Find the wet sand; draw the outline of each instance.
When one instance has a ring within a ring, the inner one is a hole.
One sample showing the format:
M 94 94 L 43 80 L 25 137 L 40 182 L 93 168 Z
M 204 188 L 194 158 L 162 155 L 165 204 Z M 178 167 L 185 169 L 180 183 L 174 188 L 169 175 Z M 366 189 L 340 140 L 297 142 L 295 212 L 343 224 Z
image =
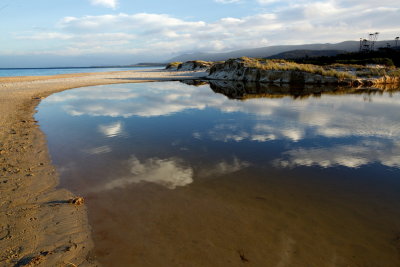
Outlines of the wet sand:
M 251 176 L 244 172 L 196 183 L 195 186 L 180 188 L 171 191 L 150 184 L 134 185 L 107 193 L 89 195 L 89 216 L 94 229 L 95 252 L 100 262 L 107 266 L 276 266 L 280 267 L 293 266 L 399 266 L 400 258 L 398 224 L 394 218 L 399 215 L 398 204 L 382 205 L 397 199 L 395 190 L 388 192 L 386 186 L 373 187 L 373 182 L 364 182 L 360 179 L 345 182 L 341 185 L 336 184 L 337 177 L 323 177 L 323 179 L 302 179 L 295 181 L 299 177 L 280 176 L 276 173 L 265 171 L 264 175 L 255 173 Z M 384 200 L 375 195 L 383 196 L 383 192 L 388 193 Z
M 67 203 L 73 196 L 71 192 L 61 189 L 56 189 L 58 182 L 58 174 L 50 160 L 45 135 L 41 132 L 33 118 L 35 108 L 42 99 L 53 93 L 73 88 L 106 84 L 192 79 L 200 73 L 184 72 L 165 72 L 161 70 L 145 70 L 141 71 L 126 71 L 99 73 L 72 74 L 37 77 L 20 77 L 0 78 L 0 220 L 0 266 L 34 266 L 38 264 L 42 266 L 96 266 L 97 264 L 92 255 L 93 243 L 91 238 L 86 209 L 85 205 L 77 206 Z

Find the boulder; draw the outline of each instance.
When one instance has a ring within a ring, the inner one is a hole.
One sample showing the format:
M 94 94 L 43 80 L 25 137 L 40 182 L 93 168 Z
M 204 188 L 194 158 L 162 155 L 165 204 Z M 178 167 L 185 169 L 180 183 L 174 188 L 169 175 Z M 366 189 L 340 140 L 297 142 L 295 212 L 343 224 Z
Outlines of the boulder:
M 212 62 L 203 61 L 199 61 L 198 60 L 194 61 L 188 61 L 183 63 L 181 62 L 175 62 L 169 63 L 166 67 L 167 70 L 176 71 L 208 71 L 213 64 Z
M 178 66 L 177 70 L 180 71 L 205 71 L 209 70 L 213 63 L 212 62 L 202 61 L 188 61 L 186 62 L 185 62 L 179 66 Z

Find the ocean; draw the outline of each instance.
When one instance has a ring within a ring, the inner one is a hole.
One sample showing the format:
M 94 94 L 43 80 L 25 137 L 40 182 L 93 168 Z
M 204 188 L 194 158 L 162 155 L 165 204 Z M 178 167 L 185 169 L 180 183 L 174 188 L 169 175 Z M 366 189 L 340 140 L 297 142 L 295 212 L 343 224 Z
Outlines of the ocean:
M 91 67 L 79 68 L 0 68 L 0 77 L 5 77 L 28 76 L 40 76 L 57 75 L 61 74 L 82 73 L 102 72 L 117 71 L 137 70 L 144 69 L 159 69 L 164 67 L 158 66 L 160 67 L 151 66 L 153 67 L 120 67 L 100 68 L 96 67 L 90 68 Z

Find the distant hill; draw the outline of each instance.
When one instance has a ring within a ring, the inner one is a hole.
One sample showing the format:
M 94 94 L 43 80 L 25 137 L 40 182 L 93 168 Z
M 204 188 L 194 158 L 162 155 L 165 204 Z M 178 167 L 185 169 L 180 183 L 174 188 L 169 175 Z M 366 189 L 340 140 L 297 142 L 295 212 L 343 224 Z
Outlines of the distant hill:
M 71 67 L 74 68 L 122 68 L 139 67 L 162 67 L 166 66 L 166 63 L 135 63 L 137 64 L 121 65 L 107 65 L 99 66 L 81 67 Z M 57 68 L 64 68 L 62 67 L 54 67 Z
M 202 53 L 184 54 L 170 59 L 166 62 L 183 62 L 193 60 L 215 61 L 219 61 L 226 60 L 232 58 L 236 58 L 244 56 L 258 58 L 263 58 L 272 56 L 281 53 L 289 51 L 298 50 L 337 50 L 349 52 L 355 52 L 359 50 L 359 41 L 345 41 L 340 43 L 332 44 L 328 43 L 324 44 L 314 44 L 294 45 L 290 45 L 272 46 L 259 48 L 238 50 L 229 52 L 219 53 Z M 394 47 L 394 41 L 378 41 L 375 45 L 376 48 L 382 47 L 386 47 L 387 43 L 390 43 Z
M 344 54 L 348 52 L 344 50 L 292 50 L 290 51 L 289 51 L 266 57 L 268 59 L 296 59 L 310 57 L 316 57 L 329 56 L 329 57 L 338 55 L 339 54 Z
M 165 63 L 135 63 L 137 64 L 128 65 L 128 67 L 153 67 L 164 66 L 167 64 Z

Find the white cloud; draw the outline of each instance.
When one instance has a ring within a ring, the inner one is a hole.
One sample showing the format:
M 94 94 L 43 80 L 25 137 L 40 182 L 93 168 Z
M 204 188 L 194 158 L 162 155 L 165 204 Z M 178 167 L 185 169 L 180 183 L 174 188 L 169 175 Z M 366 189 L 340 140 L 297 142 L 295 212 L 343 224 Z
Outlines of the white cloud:
M 140 95 L 136 93 L 129 88 L 121 86 L 113 89 L 114 90 L 110 91 L 107 86 L 101 86 L 96 86 L 96 94 L 92 94 L 93 90 L 93 87 L 79 88 L 79 94 L 55 94 L 50 96 L 46 98 L 46 101 L 53 102 L 67 102 L 82 99 L 90 100 L 88 99 L 97 100 L 121 100 L 134 99 Z
M 285 152 L 283 158 L 275 161 L 275 165 L 281 167 L 310 166 L 318 166 L 326 168 L 336 166 L 343 166 L 351 168 L 357 168 L 367 164 L 376 162 L 389 167 L 400 167 L 400 142 L 393 142 L 388 141 L 384 142 L 360 142 L 354 145 L 339 145 L 328 148 L 301 148 Z
M 104 102 L 104 88 L 99 88 L 99 94 L 92 88 L 79 95 L 79 100 L 71 104 L 68 95 L 76 92 L 65 92 L 64 96 L 69 105 L 68 112 L 72 115 L 82 115 L 123 117 L 138 116 L 145 117 L 164 116 L 190 109 L 201 110 L 207 108 L 217 109 L 225 113 L 238 112 L 252 114 L 255 119 L 244 124 L 233 121 L 227 121 L 223 123 L 216 123 L 208 128 L 193 132 L 193 138 L 223 142 L 266 142 L 274 140 L 289 140 L 293 142 L 299 142 L 307 138 L 322 137 L 340 141 L 328 148 L 301 148 L 291 149 L 275 162 L 277 166 L 283 167 L 306 166 L 319 166 L 323 167 L 342 166 L 353 168 L 376 162 L 389 167 L 400 167 L 400 130 L 398 113 L 389 111 L 400 110 L 400 94 L 368 95 L 369 101 L 365 101 L 363 95 L 322 95 L 321 97 L 298 100 L 287 98 L 274 99 L 260 98 L 243 101 L 233 101 L 220 94 L 215 95 L 207 85 L 198 87 L 190 86 L 175 82 L 166 83 L 132 84 L 131 92 L 121 92 L 121 94 L 137 94 L 133 101 L 116 102 Z M 224 161 L 208 168 L 210 173 L 201 175 L 221 175 L 230 170 L 236 171 L 247 166 L 247 163 L 235 159 L 231 161 Z M 341 143 L 342 138 L 355 138 L 360 141 L 353 145 Z M 119 92 L 118 88 L 127 85 L 114 85 L 115 89 L 109 90 L 114 98 L 118 98 L 114 91 Z M 90 97 L 91 104 L 87 104 L 84 98 Z M 372 137 L 376 142 L 365 142 Z M 96 101 L 96 94 L 101 100 Z
M 123 131 L 123 129 L 122 122 L 118 121 L 110 124 L 104 125 L 99 125 L 98 128 L 99 132 L 103 134 L 104 136 L 109 137 L 116 137 L 121 135 Z
M 115 179 L 95 189 L 95 191 L 101 191 L 110 190 L 118 188 L 123 188 L 130 185 L 145 182 L 157 184 L 165 187 L 169 189 L 174 189 L 178 187 L 189 185 L 193 182 L 193 168 L 181 165 L 181 160 L 173 158 L 166 159 L 150 158 L 144 161 L 141 161 L 133 155 L 129 161 L 130 173 L 128 176 L 116 179 Z
M 16 35 L 16 39 L 35 40 L 50 40 L 54 39 L 63 40 L 68 40 L 73 38 L 75 36 L 71 34 L 67 34 L 56 32 L 43 32 L 41 33 L 37 33 L 20 35 Z
M 328 1 L 276 1 L 274 8 L 250 16 L 238 17 L 223 17 L 215 21 L 189 20 L 178 18 L 165 14 L 144 13 L 128 14 L 124 13 L 76 17 L 71 16 L 65 17 L 49 32 L 39 32 L 15 37 L 38 40 L 58 39 L 67 41 L 62 47 L 52 50 L 54 54 L 73 55 L 101 53 L 108 53 L 141 54 L 152 53 L 156 57 L 168 57 L 172 55 L 197 51 L 212 52 L 285 44 L 338 42 L 344 40 L 357 40 L 371 31 L 380 31 L 383 38 L 391 38 L 398 35 L 400 29 L 397 20 L 400 9 L 394 1 Z M 115 7 L 117 2 L 104 0 L 100 2 L 110 7 Z M 258 0 L 258 4 L 271 4 L 275 1 L 269 0 Z M 219 1 L 221 2 L 237 2 L 239 1 Z
M 144 35 L 150 35 L 162 33 L 166 30 L 183 30 L 187 28 L 190 30 L 205 26 L 207 23 L 200 21 L 194 22 L 181 20 L 165 14 L 139 13 L 128 15 L 130 14 L 120 13 L 118 14 L 112 14 L 96 16 L 72 17 L 66 17 L 59 22 L 59 26 L 63 29 L 70 31 L 83 31 L 81 32 L 96 31 L 104 32 L 107 30 L 139 30 Z
M 280 139 L 288 139 L 295 142 L 302 140 L 305 136 L 304 129 L 306 127 L 300 127 L 297 125 L 279 125 L 273 126 L 267 123 L 263 123 L 260 118 L 260 121 L 254 125 L 252 129 L 238 127 L 236 124 L 223 124 L 214 126 L 214 128 L 209 130 L 206 136 L 210 137 L 214 141 L 230 142 L 234 141 L 239 142 L 246 140 L 262 142 L 270 141 Z
M 398 16 L 400 8 L 396 1 L 365 1 L 355 0 L 351 1 L 335 0 L 309 1 L 285 1 L 265 0 L 251 1 L 246 2 L 253 5 L 258 9 L 258 13 L 240 17 L 222 17 L 213 21 L 194 20 L 178 18 L 168 14 L 141 13 L 129 14 L 122 13 L 91 16 L 68 16 L 63 18 L 52 28 L 46 32 L 39 30 L 28 34 L 24 33 L 15 33 L 14 38 L 35 40 L 36 47 L 26 48 L 24 52 L 30 54 L 63 55 L 74 56 L 99 54 L 106 55 L 127 55 L 139 57 L 150 57 L 154 60 L 165 60 L 178 54 L 196 52 L 217 52 L 248 48 L 262 47 L 271 45 L 338 42 L 345 40 L 357 40 L 361 37 L 365 37 L 368 33 L 377 31 L 381 32 L 380 39 L 392 39 L 399 34 Z M 117 0 L 93 0 L 93 4 L 100 4 L 107 7 L 117 8 Z M 21 53 L 15 46 L 4 47 L 2 54 L 16 54 Z M 234 0 L 218 0 L 225 3 L 242 2 Z M 44 45 L 39 45 L 40 40 Z
M 282 131 L 282 134 L 286 137 L 294 141 L 298 141 L 304 138 L 304 135 L 303 130 L 294 128 L 292 129 L 287 129 Z
M 108 153 L 112 151 L 111 147 L 107 146 L 101 146 L 99 147 L 92 148 L 86 149 L 83 150 L 83 151 L 91 155 L 95 155 Z
M 124 91 L 125 85 L 121 88 L 118 87 L 110 92 L 112 99 L 125 99 L 126 101 L 119 102 L 111 101 L 103 101 L 105 96 L 109 95 L 103 90 L 109 90 L 104 87 L 104 89 L 100 87 L 99 91 L 91 89 L 79 89 L 79 100 L 73 103 L 69 103 L 64 106 L 64 110 L 71 115 L 79 116 L 83 114 L 94 116 L 129 117 L 133 116 L 148 117 L 169 115 L 187 109 L 204 109 L 209 98 L 211 103 L 216 101 L 207 95 L 203 96 L 197 96 L 202 98 L 202 100 L 192 101 L 196 94 L 197 88 L 193 88 L 181 83 L 163 83 L 163 86 L 157 86 L 157 84 L 145 84 L 146 90 L 143 91 L 143 85 L 136 85 L 138 90 L 133 89 L 128 92 Z M 70 100 L 68 91 L 62 96 Z M 85 100 L 89 99 L 94 100 L 98 97 L 97 101 L 91 101 L 88 104 Z M 126 97 L 133 94 L 132 98 Z M 51 97 L 48 98 L 52 101 Z
M 223 113 L 231 113 L 238 112 L 251 115 L 255 118 L 242 123 L 232 120 L 222 122 L 216 121 L 207 128 L 194 130 L 192 138 L 225 142 L 265 142 L 275 140 L 289 140 L 289 150 L 276 163 L 281 167 L 312 166 L 330 167 L 335 166 L 358 167 L 375 162 L 391 167 L 400 167 L 400 130 L 398 113 L 389 111 L 396 111 L 400 109 L 400 94 L 379 93 L 375 95 L 330 95 L 324 94 L 320 97 L 297 100 L 288 97 L 280 98 L 259 98 L 243 101 L 233 101 L 220 94 L 214 94 L 207 85 L 196 87 L 177 82 L 140 84 L 120 85 L 104 86 L 77 89 L 62 93 L 62 97 L 57 95 L 51 96 L 44 101 L 55 99 L 61 106 L 63 98 L 66 104 L 64 108 L 70 115 L 77 116 L 83 115 L 96 116 L 127 117 L 135 116 L 144 117 L 166 116 L 191 109 L 200 110 L 207 108 L 216 109 Z M 220 175 L 240 170 L 249 164 L 235 158 L 231 161 L 222 161 L 209 168 L 209 175 Z M 337 142 L 327 148 L 302 148 L 290 149 L 291 145 L 299 146 L 303 143 L 293 144 L 308 138 L 320 138 L 322 137 Z M 122 124 L 118 121 L 98 128 L 105 136 L 119 135 L 122 131 Z M 125 94 L 134 96 L 123 101 L 105 100 L 108 91 L 112 99 L 121 100 Z M 349 145 L 349 138 L 358 140 L 356 144 Z M 92 151 L 103 151 L 103 148 Z M 377 142 L 365 141 L 371 139 Z M 77 95 L 76 99 L 70 96 Z
M 251 165 L 249 162 L 243 161 L 239 159 L 235 156 L 232 161 L 227 161 L 223 160 L 213 166 L 208 166 L 200 170 L 199 176 L 207 176 L 205 177 L 214 176 L 212 177 L 230 174 L 241 170 L 250 166 Z
M 240 0 L 214 0 L 215 2 L 225 4 L 236 3 L 242 1 Z
M 109 8 L 116 9 L 118 5 L 118 0 L 90 0 L 91 4 L 94 5 L 98 5 L 103 6 Z
M 396 110 L 400 108 L 399 95 L 387 96 L 371 95 L 371 102 L 365 102 L 362 95 L 348 95 L 344 98 L 340 96 L 324 95 L 320 98 L 311 98 L 307 100 L 297 101 L 289 98 L 273 99 L 263 98 L 240 102 L 228 100 L 224 95 L 210 93 L 208 85 L 196 87 L 174 82 L 160 84 L 154 83 L 143 85 L 131 85 L 130 91 L 125 85 L 115 86 L 111 91 L 106 87 L 76 89 L 75 92 L 65 92 L 62 96 L 52 95 L 45 101 L 60 101 L 65 100 L 65 104 L 61 103 L 65 111 L 74 116 L 86 115 L 97 116 L 126 117 L 136 116 L 145 117 L 164 116 L 190 109 L 202 110 L 207 107 L 214 108 L 226 113 L 239 112 L 256 115 L 258 119 L 254 124 L 244 127 L 240 127 L 234 123 L 217 124 L 206 132 L 196 132 L 196 138 L 208 138 L 225 142 L 249 140 L 261 142 L 270 140 L 287 139 L 294 141 L 300 141 L 308 135 L 339 138 L 352 136 L 365 137 L 372 136 L 391 139 L 400 136 L 400 130 L 397 113 L 388 113 L 387 110 Z M 109 101 L 105 99 L 110 94 L 110 100 L 126 100 L 121 102 Z M 72 95 L 76 94 L 76 100 Z
M 255 1 L 261 5 L 266 5 L 278 2 L 281 2 L 278 0 L 257 0 Z

